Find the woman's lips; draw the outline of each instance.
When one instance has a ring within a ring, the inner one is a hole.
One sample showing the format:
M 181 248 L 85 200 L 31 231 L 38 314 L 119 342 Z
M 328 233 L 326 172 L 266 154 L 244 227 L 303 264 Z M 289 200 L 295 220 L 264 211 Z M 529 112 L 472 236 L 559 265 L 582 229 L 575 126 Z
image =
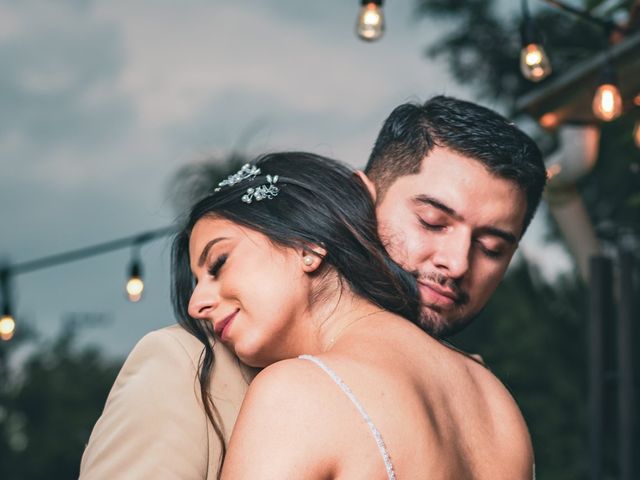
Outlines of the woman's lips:
M 228 330 L 228 329 L 239 310 L 236 310 L 221 321 L 214 325 L 214 331 L 223 341 L 225 338 L 225 334 Z

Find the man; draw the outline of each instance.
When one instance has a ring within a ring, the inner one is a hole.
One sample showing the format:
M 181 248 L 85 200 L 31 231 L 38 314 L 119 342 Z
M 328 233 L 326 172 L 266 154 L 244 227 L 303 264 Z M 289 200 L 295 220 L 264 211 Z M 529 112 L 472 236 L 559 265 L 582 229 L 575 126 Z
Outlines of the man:
M 508 265 L 539 203 L 546 180 L 546 172 L 539 149 L 529 137 L 497 113 L 476 104 L 438 95 L 423 104 L 404 104 L 397 107 L 386 120 L 380 132 L 362 177 L 375 199 L 380 234 L 391 256 L 405 268 L 416 272 L 423 304 L 422 327 L 439 337 L 447 337 L 463 329 L 485 305 L 504 275 Z
M 466 326 L 486 303 L 500 281 L 537 206 L 545 183 L 545 171 L 539 151 L 531 139 L 499 115 L 475 104 L 440 96 L 427 101 L 424 105 L 405 104 L 396 108 L 384 123 L 362 177 L 375 199 L 380 233 L 392 257 L 406 268 L 417 272 L 423 304 L 421 323 L 423 328 L 444 338 Z M 148 334 L 131 352 L 112 389 L 103 413 L 95 427 L 82 461 L 80 479 L 119 478 L 125 472 L 132 478 L 215 478 L 223 449 L 220 438 L 228 439 L 251 376 L 218 341 L 214 347 L 216 360 L 209 392 L 214 400 L 218 428 L 213 428 L 203 412 L 201 393 L 193 387 L 203 347 L 198 340 L 181 328 L 174 326 Z M 530 466 L 532 461 L 528 433 L 515 403 L 509 398 L 501 412 L 505 430 L 514 440 L 509 448 L 522 453 L 522 463 Z

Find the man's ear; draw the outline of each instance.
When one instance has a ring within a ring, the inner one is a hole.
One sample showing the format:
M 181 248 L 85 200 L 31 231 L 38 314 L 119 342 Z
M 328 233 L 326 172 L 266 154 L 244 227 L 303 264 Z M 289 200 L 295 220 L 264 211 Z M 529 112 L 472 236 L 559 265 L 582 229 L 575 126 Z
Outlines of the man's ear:
M 375 185 L 366 175 L 363 171 L 359 170 L 358 169 L 355 173 L 361 180 L 362 181 L 369 192 L 371 196 L 374 203 L 376 202 L 377 196 Z

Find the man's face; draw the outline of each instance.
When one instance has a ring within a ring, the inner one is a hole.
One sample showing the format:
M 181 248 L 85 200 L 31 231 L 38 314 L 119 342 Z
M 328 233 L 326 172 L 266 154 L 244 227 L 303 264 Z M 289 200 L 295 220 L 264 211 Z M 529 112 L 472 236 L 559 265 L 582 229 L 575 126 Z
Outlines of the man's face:
M 398 178 L 378 200 L 376 206 L 380 235 L 391 257 L 406 269 L 417 273 L 422 303 L 421 320 L 428 330 L 441 337 L 446 337 L 462 329 L 483 308 L 501 280 L 518 245 L 526 209 L 526 196 L 514 182 L 494 176 L 479 162 L 443 148 L 435 147 L 424 160 L 419 173 Z

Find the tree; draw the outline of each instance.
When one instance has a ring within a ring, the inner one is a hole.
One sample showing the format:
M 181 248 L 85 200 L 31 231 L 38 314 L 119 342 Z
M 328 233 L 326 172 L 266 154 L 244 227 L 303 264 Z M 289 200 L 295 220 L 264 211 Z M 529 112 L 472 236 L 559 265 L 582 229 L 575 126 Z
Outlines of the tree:
M 183 214 L 200 199 L 211 193 L 220 181 L 229 175 L 239 170 L 242 165 L 248 161 L 248 157 L 243 153 L 233 152 L 223 158 L 210 157 L 198 162 L 194 162 L 181 167 L 172 177 L 169 187 L 169 195 L 177 212 Z
M 81 456 L 93 426 L 102 411 L 109 390 L 121 366 L 121 359 L 108 359 L 95 347 L 76 348 L 75 343 L 78 326 L 68 322 L 56 338 L 47 342 L 39 341 L 35 333 L 0 344 L 0 353 L 3 359 L 3 381 L 0 385 L 0 478 L 7 480 L 26 480 L 46 478 L 77 478 Z M 12 356 L 26 349 L 30 352 L 25 360 L 11 369 L 7 367 Z

